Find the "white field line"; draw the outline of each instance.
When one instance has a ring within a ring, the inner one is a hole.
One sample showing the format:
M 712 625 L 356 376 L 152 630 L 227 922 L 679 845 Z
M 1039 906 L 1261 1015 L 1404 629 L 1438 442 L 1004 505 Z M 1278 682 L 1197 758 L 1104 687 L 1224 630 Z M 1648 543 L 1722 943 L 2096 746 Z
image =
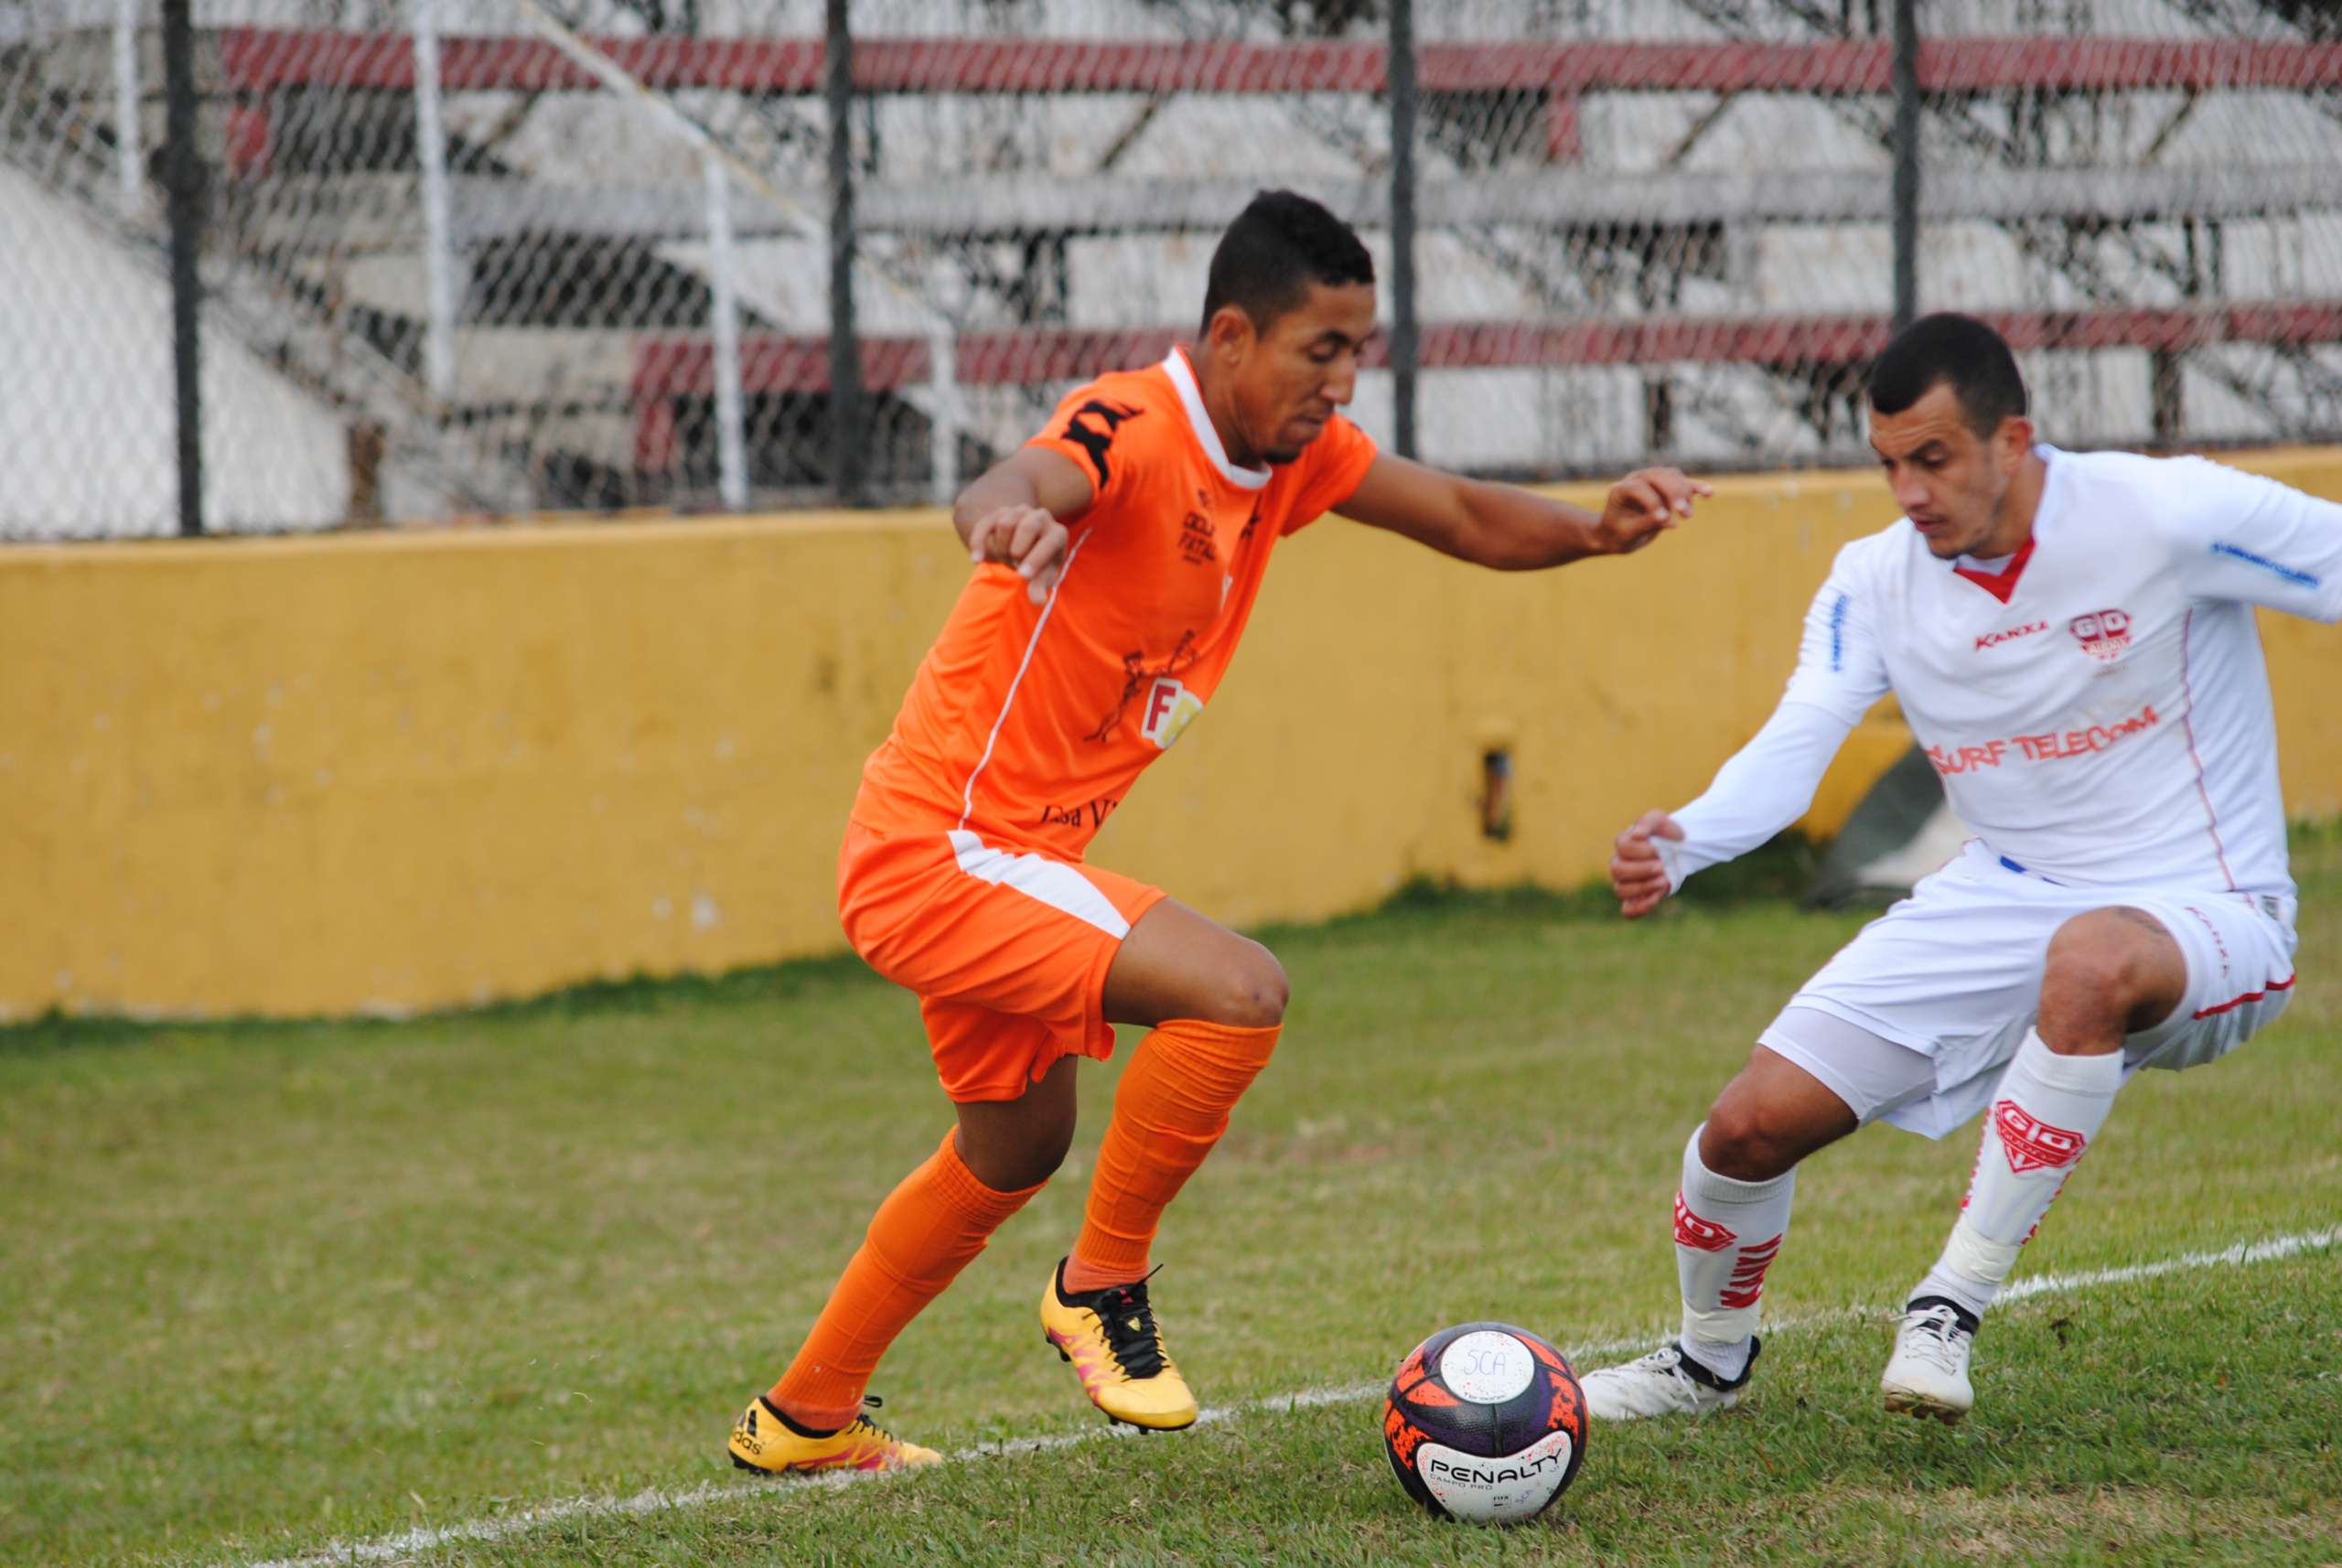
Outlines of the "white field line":
M 495 1541 L 581 1518 L 618 1519 L 688 1510 L 756 1493 L 796 1497 L 883 1478 L 861 1473 L 836 1473 L 800 1478 L 764 1480 L 745 1477 L 677 1489 L 653 1488 L 623 1497 L 587 1495 L 478 1520 L 356 1541 L 337 1541 L 305 1555 L 251 1563 L 245 1568 L 344 1568 L 348 1565 L 397 1563 L 452 1543 Z M 2342 1225 L 2120 1267 L 2027 1276 L 2004 1288 L 1995 1308 L 2041 1296 L 2067 1294 L 2193 1270 L 2250 1266 L 2330 1249 L 2342 1243 Z M 1316 1388 L 1202 1409 L 1198 1423 L 1222 1423 L 1257 1413 L 1363 1402 L 1385 1391 L 1380 1381 Z M 1126 1428 L 1112 1425 L 966 1447 L 945 1455 L 951 1464 L 1062 1448 L 1103 1438 L 1133 1436 Z M 1884 1305 L 1853 1305 L 1778 1320 L 1767 1326 L 1767 1335 L 1791 1333 L 1891 1311 Z M 1670 1331 L 1659 1327 L 1633 1338 L 1564 1347 L 1564 1355 L 1577 1364 L 1663 1342 Z

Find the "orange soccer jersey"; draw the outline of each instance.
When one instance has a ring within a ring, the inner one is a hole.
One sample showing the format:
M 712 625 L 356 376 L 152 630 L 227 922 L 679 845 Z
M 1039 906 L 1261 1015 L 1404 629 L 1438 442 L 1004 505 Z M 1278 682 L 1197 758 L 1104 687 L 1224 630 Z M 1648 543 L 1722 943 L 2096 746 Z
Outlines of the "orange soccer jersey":
M 946 1087 L 955 1100 L 1009 1098 L 1068 1050 L 1103 1057 L 1112 1039 L 1098 1011 L 1106 966 L 1129 927 L 1160 893 L 1080 864 L 1090 841 L 1145 767 L 1170 746 L 1212 696 L 1241 636 L 1275 542 L 1350 496 L 1376 455 L 1371 439 L 1337 414 L 1293 463 L 1254 471 L 1231 465 L 1208 417 L 1187 356 L 1177 349 L 1158 366 L 1105 376 L 1067 396 L 1032 444 L 1065 454 L 1093 478 L 1094 502 L 1069 525 L 1063 573 L 1043 606 L 1031 604 L 1023 577 L 1003 564 L 978 567 L 919 671 L 888 737 L 867 762 L 841 864 L 841 906 L 850 940 L 879 971 L 919 993 Z
M 1173 743 L 1212 695 L 1244 629 L 1274 543 L 1349 496 L 1376 454 L 1371 438 L 1338 414 L 1292 464 L 1254 471 L 1232 466 L 1209 421 L 1184 349 L 1153 368 L 1105 376 L 1067 396 L 1032 444 L 1065 454 L 1094 478 L 1095 502 L 1070 525 L 1064 574 L 1047 605 L 1031 605 L 1022 578 L 1005 565 L 979 567 L 920 669 L 887 740 L 868 762 L 855 819 L 884 830 L 938 823 L 972 830 L 986 840 L 1076 860 L 1142 770 Z

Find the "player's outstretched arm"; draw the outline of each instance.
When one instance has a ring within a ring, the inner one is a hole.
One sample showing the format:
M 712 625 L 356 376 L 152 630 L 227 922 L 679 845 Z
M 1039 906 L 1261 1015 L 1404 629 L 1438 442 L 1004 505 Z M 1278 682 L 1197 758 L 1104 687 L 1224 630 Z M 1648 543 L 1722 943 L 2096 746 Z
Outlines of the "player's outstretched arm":
M 1027 446 L 997 463 L 961 492 L 953 510 L 953 524 L 975 562 L 1010 564 L 1027 579 L 1029 596 L 1036 605 L 1046 600 L 1065 564 L 1068 537 L 1066 523 L 1086 512 L 1094 497 L 1090 478 L 1074 461 L 1054 451 Z
M 1810 702 L 1785 700 L 1751 741 L 1724 765 L 1705 792 L 1673 813 L 1648 811 L 1615 839 L 1609 875 L 1623 915 L 1630 920 L 1649 913 L 1695 871 L 1735 858 L 1767 842 L 1805 814 L 1826 771 L 1856 720 Z
M 1559 565 L 1595 555 L 1624 554 L 1640 549 L 1692 514 L 1694 499 L 1714 494 L 1712 488 L 1668 467 L 1638 470 L 1612 486 L 1599 514 L 1512 486 L 1469 479 L 1384 453 L 1375 458 L 1351 496 L 1332 509 L 1343 517 L 1403 535 L 1456 558 L 1500 570 L 1532 570 Z
M 1780 703 L 1756 735 L 1719 769 L 1705 793 L 1672 813 L 1647 811 L 1613 843 L 1612 879 L 1624 915 L 1632 919 L 1649 912 L 1692 874 L 1755 849 L 1808 811 L 1818 786 L 1849 734 L 1891 683 L 1870 612 L 1869 540 L 1842 549 L 1805 617 L 1798 663 Z

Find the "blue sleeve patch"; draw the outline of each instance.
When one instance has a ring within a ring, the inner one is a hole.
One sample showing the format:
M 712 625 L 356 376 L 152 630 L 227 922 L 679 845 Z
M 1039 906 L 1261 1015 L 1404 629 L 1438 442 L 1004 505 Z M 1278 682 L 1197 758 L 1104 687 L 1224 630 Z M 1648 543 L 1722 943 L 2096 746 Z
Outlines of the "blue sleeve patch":
M 2321 585 L 2321 580 L 2315 575 L 2281 564 L 2227 542 L 2221 541 L 2213 542 L 2210 548 L 2213 553 L 2230 557 L 2268 571 L 2288 583 L 2313 589 Z
M 1831 661 L 1830 668 L 1832 672 L 1842 672 L 1843 668 L 1843 640 L 1844 626 L 1850 605 L 1850 595 L 1842 592 L 1838 596 L 1831 614 Z

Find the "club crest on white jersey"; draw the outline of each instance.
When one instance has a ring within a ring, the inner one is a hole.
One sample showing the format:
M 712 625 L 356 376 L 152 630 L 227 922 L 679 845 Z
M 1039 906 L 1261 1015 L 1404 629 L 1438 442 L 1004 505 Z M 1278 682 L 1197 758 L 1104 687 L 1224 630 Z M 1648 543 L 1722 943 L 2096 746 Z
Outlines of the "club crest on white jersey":
M 2068 628 L 2085 652 L 2094 659 L 2111 663 L 2130 647 L 2131 617 L 2121 608 L 2110 608 L 2075 617 L 2068 623 Z

